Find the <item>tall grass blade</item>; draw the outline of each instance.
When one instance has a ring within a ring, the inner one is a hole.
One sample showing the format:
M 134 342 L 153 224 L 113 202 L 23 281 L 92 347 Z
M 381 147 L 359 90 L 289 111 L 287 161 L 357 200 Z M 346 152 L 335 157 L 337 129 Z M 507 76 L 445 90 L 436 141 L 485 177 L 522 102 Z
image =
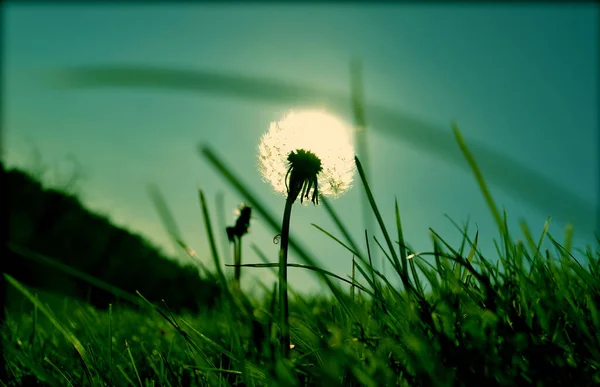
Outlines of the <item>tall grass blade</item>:
M 478 235 L 478 231 L 477 230 L 474 240 L 471 244 L 471 249 L 467 257 L 467 261 L 470 265 L 472 263 L 475 256 L 476 250 L 477 252 Z M 461 281 L 465 284 L 468 279 L 468 275 L 469 277 L 470 275 L 467 271 L 463 271 L 463 273 L 461 277 Z
M 144 387 L 143 382 L 142 384 L 141 378 L 137 369 L 137 367 L 133 358 L 133 356 L 131 352 L 129 344 L 128 345 L 127 340 L 125 340 L 125 344 L 132 366 L 133 369 L 140 387 Z
M 73 386 L 73 383 L 72 378 L 69 377 L 47 357 L 44 357 L 44 361 L 50 365 L 54 370 L 56 372 L 61 375 L 66 382 L 67 387 L 68 386 Z M 55 385 L 59 385 L 57 384 L 52 384 Z
M 356 250 L 348 246 L 341 241 L 330 233 L 325 230 L 319 226 L 313 223 L 311 223 L 311 225 L 333 240 L 343 247 L 347 250 L 354 255 L 358 256 L 359 254 Z
M 187 245 L 183 240 L 180 231 L 172 214 L 158 186 L 151 184 L 148 187 L 148 193 L 159 215 L 162 224 L 174 247 L 174 251 L 179 252 L 183 249 L 187 254 L 189 251 Z M 189 254 L 185 255 L 189 258 Z
M 106 291 L 118 297 L 138 305 L 144 306 L 137 297 L 114 286 L 69 266 L 50 258 L 22 247 L 9 243 L 8 246 L 9 250 L 21 257 L 36 262 L 58 269 L 71 276 L 86 282 L 98 288 Z
M 361 163 L 357 156 L 355 158 L 355 162 L 366 193 L 373 212 L 378 222 L 392 256 L 393 260 L 393 265 L 398 274 L 400 274 L 401 278 L 405 281 L 407 280 L 403 275 L 401 268 L 401 266 L 394 248 L 378 208 L 376 204 L 369 185 L 367 181 L 365 173 Z
M 347 229 L 344 225 L 326 197 L 320 197 L 319 200 L 323 205 L 326 211 L 333 221 L 334 223 L 345 239 L 346 241 L 353 251 L 357 252 L 357 256 L 364 261 L 364 255 L 356 243 Z
M 398 236 L 399 250 L 400 259 L 402 271 L 405 277 L 408 278 L 408 267 L 407 256 L 401 221 L 397 198 L 395 198 L 395 206 L 396 224 Z
M 8 282 L 28 299 L 34 305 L 38 308 L 38 309 L 67 340 L 75 349 L 82 360 L 85 367 L 87 368 L 86 358 L 87 360 L 87 352 L 82 344 L 68 328 L 58 322 L 53 313 L 40 301 L 22 285 L 10 275 L 3 273 L 3 275 Z
M 361 62 L 357 60 L 352 60 L 350 66 L 351 95 L 352 103 L 352 110 L 356 129 L 354 135 L 358 156 L 362 160 L 364 169 L 366 176 L 370 176 L 370 159 L 369 154 L 367 125 L 366 116 L 366 108 L 365 104 L 362 66 Z M 369 207 L 369 202 L 364 192 L 360 193 L 360 201 L 364 225 L 364 229 L 371 230 L 373 226 L 373 217 Z M 380 263 L 382 269 L 385 267 Z
M 225 206 L 225 196 L 223 192 L 219 192 L 216 196 L 215 202 L 216 208 L 216 216 L 218 231 L 219 239 L 221 243 L 221 249 L 223 253 L 224 259 L 227 262 L 232 262 L 232 256 L 230 250 L 229 242 L 226 234 L 227 220 Z
M 358 283 L 353 283 L 353 282 L 338 275 L 327 270 L 317 267 L 306 265 L 305 264 L 287 263 L 286 267 L 300 268 L 317 272 L 337 279 L 348 284 L 357 288 L 372 296 L 376 295 Z M 259 268 L 272 268 L 280 266 L 278 263 L 258 263 L 254 264 L 242 264 L 238 266 L 244 267 Z M 225 265 L 228 266 L 237 266 L 235 265 Z
M 204 195 L 203 190 L 198 190 L 199 200 L 203 216 L 205 228 L 206 233 L 210 248 L 212 259 L 213 257 L 213 262 L 223 289 L 229 295 L 228 285 L 224 274 L 222 268 L 214 237 L 210 216 Z
M 505 230 L 503 221 L 499 211 L 483 178 L 483 176 L 472 154 L 468 148 L 457 125 L 455 123 L 452 128 L 457 142 L 473 173 L 490 210 L 499 229 L 502 235 L 505 235 L 506 230 Z

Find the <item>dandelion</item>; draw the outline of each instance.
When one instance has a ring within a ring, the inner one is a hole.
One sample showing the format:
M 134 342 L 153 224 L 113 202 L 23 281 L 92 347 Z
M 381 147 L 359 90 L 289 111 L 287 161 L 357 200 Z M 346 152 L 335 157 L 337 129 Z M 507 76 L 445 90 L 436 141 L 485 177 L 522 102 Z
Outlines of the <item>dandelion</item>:
M 269 131 L 262 136 L 259 146 L 259 168 L 264 180 L 272 185 L 276 192 L 283 194 L 286 198 L 282 224 L 281 243 L 279 258 L 279 292 L 281 339 L 281 348 L 284 356 L 288 358 L 290 347 L 287 287 L 287 257 L 290 221 L 292 205 L 299 198 L 301 203 L 319 203 L 319 195 L 337 197 L 350 188 L 354 172 L 354 153 L 349 129 L 339 120 L 323 111 L 313 110 L 301 112 L 290 111 L 281 121 L 271 123 Z
M 241 244 L 242 237 L 249 232 L 250 221 L 251 217 L 251 208 L 242 203 L 238 211 L 239 212 L 238 217 L 234 226 L 228 227 L 226 229 L 227 235 L 230 242 L 233 243 L 234 251 L 234 280 L 233 284 L 235 289 L 240 290 L 241 264 L 241 255 L 242 251 Z

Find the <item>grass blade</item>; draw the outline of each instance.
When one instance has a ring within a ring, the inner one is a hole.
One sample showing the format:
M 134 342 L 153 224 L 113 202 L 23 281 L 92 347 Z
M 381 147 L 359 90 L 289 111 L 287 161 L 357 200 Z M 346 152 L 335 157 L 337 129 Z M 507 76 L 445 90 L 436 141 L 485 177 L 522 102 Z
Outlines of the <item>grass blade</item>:
M 393 260 L 393 265 L 397 273 L 399 274 L 406 289 L 411 289 L 412 287 L 409 282 L 407 278 L 402 271 L 401 266 L 389 235 L 386 228 L 371 191 L 368 183 L 363 169 L 358 157 L 355 157 L 355 162 L 366 193 L 370 204 L 374 214 L 378 222 L 392 256 Z
M 357 283 L 353 283 L 349 280 L 327 270 L 317 267 L 303 264 L 287 263 L 286 267 L 291 267 L 300 268 L 313 271 L 319 272 L 323 274 L 337 279 L 357 288 L 374 297 L 376 296 L 370 291 Z M 266 268 L 277 267 L 280 265 L 277 263 L 258 263 L 256 264 L 227 265 L 226 266 L 232 267 L 236 266 L 258 268 Z
M 339 244 L 350 252 L 354 255 L 358 256 L 359 254 L 357 251 L 350 247 L 345 244 L 337 238 L 319 226 L 313 223 L 311 223 L 311 225 L 320 231 Z
M 198 190 L 199 199 L 203 216 L 204 221 L 205 229 L 207 236 L 214 265 L 221 283 L 222 288 L 229 296 L 229 291 L 227 282 L 224 274 L 222 268 L 214 237 L 210 216 L 206 203 L 203 191 L 202 190 Z
M 472 154 L 468 148 L 457 125 L 453 123 L 453 132 L 457 142 L 472 171 L 475 176 L 477 182 L 497 225 L 502 235 L 505 235 L 506 230 L 505 230 L 503 221 L 499 211 L 483 178 L 483 176 Z
M 397 197 L 395 200 L 395 210 L 397 231 L 398 233 L 399 252 L 402 271 L 405 277 L 408 278 L 408 267 L 406 250 L 402 227 L 399 210 Z
M 21 257 L 53 267 L 62 271 L 76 278 L 86 282 L 98 288 L 109 292 L 118 297 L 133 303 L 137 305 L 144 306 L 135 296 L 122 290 L 117 287 L 104 282 L 92 276 L 43 255 L 10 243 L 8 245 L 9 250 Z
M 75 349 L 82 360 L 84 365 L 87 367 L 86 361 L 87 353 L 80 341 L 76 338 L 74 334 L 61 324 L 56 319 L 51 311 L 21 284 L 11 276 L 5 273 L 3 275 L 7 281 L 28 299 L 31 303 L 37 307 L 40 312 L 46 316 L 46 317 L 52 324 L 67 340 Z
M 134 360 L 131 352 L 130 347 L 126 340 L 125 341 L 125 345 L 131 362 L 132 366 L 140 387 L 144 387 L 143 383 L 142 382 Z

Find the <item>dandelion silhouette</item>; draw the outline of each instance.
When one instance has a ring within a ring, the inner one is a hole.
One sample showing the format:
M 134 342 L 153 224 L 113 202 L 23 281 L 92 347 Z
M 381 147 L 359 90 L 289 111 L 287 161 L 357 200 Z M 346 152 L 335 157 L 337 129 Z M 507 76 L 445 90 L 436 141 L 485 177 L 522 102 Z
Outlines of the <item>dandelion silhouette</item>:
M 354 172 L 354 153 L 349 129 L 339 120 L 323 111 L 314 110 L 301 112 L 290 111 L 281 121 L 271 123 L 269 131 L 262 136 L 259 146 L 259 168 L 264 180 L 272 185 L 276 191 L 286 196 L 281 232 L 273 241 L 281 240 L 279 259 L 279 306 L 281 337 L 280 343 L 283 356 L 288 358 L 290 349 L 288 296 L 287 291 L 287 258 L 292 204 L 299 198 L 301 203 L 310 202 L 317 205 L 319 201 L 319 195 L 337 197 L 350 187 Z
M 234 226 L 227 227 L 226 230 L 229 241 L 234 244 L 234 280 L 233 285 L 235 289 L 240 290 L 241 268 L 241 240 L 243 236 L 249 232 L 250 221 L 251 217 L 251 208 L 242 203 L 239 209 L 239 215 Z
M 242 203 L 239 210 L 239 216 L 234 226 L 229 227 L 225 228 L 230 242 L 234 242 L 236 238 L 240 238 L 246 234 L 249 230 L 251 214 L 251 207 L 247 206 Z

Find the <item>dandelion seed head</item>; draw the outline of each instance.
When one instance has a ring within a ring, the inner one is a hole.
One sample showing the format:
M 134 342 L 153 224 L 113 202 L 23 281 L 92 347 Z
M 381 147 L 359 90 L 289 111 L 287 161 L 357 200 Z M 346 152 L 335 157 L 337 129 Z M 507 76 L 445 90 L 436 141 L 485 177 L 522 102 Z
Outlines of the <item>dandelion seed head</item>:
M 337 197 L 350 188 L 354 174 L 354 153 L 350 128 L 339 119 L 327 113 L 323 110 L 310 110 L 306 111 L 290 111 L 282 120 L 271 123 L 268 132 L 262 136 L 259 146 L 259 169 L 265 182 L 270 183 L 278 193 L 287 195 L 286 176 L 290 166 L 289 157 L 291 152 L 296 152 L 300 149 L 311 152 L 319 158 L 322 168 L 318 175 L 318 192 L 325 196 Z

